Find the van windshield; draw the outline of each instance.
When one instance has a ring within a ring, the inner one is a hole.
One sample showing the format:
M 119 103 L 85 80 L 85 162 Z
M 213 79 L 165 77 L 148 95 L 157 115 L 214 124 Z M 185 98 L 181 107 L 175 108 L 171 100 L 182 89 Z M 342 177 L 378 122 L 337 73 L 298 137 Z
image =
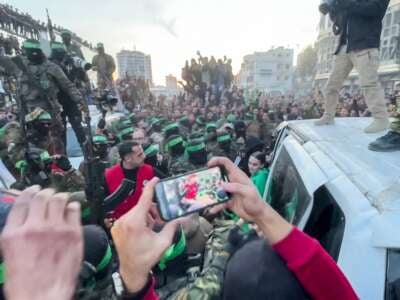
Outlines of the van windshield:
M 271 182 L 268 189 L 267 202 L 285 218 L 286 220 L 295 225 L 299 223 L 305 211 L 311 200 L 311 197 L 307 191 L 303 182 L 293 162 L 285 148 L 282 148 L 277 158 L 276 163 L 271 175 Z

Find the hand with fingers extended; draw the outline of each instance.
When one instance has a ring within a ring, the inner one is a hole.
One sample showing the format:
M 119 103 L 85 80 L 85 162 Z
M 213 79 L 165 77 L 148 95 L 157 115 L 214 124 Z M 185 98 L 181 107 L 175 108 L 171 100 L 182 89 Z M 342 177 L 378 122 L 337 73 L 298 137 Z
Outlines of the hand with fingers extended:
M 229 179 L 229 183 L 224 183 L 222 186 L 225 191 L 230 193 L 232 196 L 231 200 L 224 204 L 215 207 L 210 210 L 211 213 L 216 213 L 221 210 L 228 208 L 237 214 L 238 216 L 247 221 L 256 223 L 256 224 L 263 234 L 271 243 L 275 243 L 285 238 L 291 231 L 293 227 L 271 207 L 261 199 L 257 189 L 245 173 L 238 168 L 233 162 L 226 158 L 220 157 L 214 157 L 208 164 L 209 167 L 221 166 L 225 168 Z
M 118 253 L 120 264 L 120 274 L 128 290 L 133 293 L 141 290 L 146 284 L 150 271 L 159 261 L 166 250 L 171 245 L 178 223 L 176 220 L 166 224 L 161 232 L 157 233 L 152 230 L 153 226 L 156 222 L 153 210 L 153 204 L 154 188 L 159 179 L 155 178 L 148 182 L 137 205 L 125 215 L 116 221 L 111 230 L 112 237 Z
M 80 222 L 80 207 L 78 203 L 68 204 L 68 194 L 57 194 L 51 189 L 41 190 L 36 185 L 23 191 L 17 199 L 9 215 L 3 232 L 0 239 L 6 272 L 4 290 L 7 299 L 71 299 L 74 292 L 83 256 L 83 247 L 82 228 Z

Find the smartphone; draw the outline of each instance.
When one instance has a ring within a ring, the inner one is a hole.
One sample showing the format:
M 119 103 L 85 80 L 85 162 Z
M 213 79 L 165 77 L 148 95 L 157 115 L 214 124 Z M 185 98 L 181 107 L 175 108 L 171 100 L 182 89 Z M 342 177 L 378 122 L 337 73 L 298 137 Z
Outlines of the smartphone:
M 230 194 L 223 190 L 221 186 L 223 182 L 228 182 L 228 178 L 225 171 L 222 167 L 214 167 L 212 168 L 199 170 L 175 177 L 164 179 L 155 186 L 156 198 L 161 216 L 164 221 L 168 221 L 197 212 L 201 211 L 208 207 L 228 201 L 230 198 Z

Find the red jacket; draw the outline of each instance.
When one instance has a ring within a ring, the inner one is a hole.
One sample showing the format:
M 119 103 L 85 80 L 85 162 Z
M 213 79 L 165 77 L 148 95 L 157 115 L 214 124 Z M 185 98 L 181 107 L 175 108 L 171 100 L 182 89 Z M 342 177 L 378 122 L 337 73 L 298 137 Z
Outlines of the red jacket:
M 348 281 L 335 262 L 322 247 L 317 240 L 311 238 L 302 232 L 295 228 L 285 239 L 274 245 L 274 249 L 283 259 L 286 263 L 288 267 L 295 275 L 303 287 L 314 300 L 338 300 L 336 299 L 347 300 L 358 299 L 357 295 Z
M 152 166 L 145 164 L 139 168 L 137 173 L 136 188 L 133 194 L 128 197 L 121 203 L 120 203 L 112 213 L 111 218 L 118 219 L 126 213 L 136 205 L 142 193 L 144 185 L 154 177 L 154 172 Z M 110 168 L 105 170 L 105 177 L 108 189 L 111 194 L 118 189 L 124 178 L 125 178 L 123 170 L 120 164 L 117 164 Z

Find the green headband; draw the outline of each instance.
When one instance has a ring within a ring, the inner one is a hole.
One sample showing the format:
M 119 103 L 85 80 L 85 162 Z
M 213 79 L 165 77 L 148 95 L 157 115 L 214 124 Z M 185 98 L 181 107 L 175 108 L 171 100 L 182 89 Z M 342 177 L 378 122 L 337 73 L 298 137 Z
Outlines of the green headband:
M 181 233 L 180 240 L 175 244 L 169 247 L 164 254 L 159 263 L 159 266 L 160 270 L 165 270 L 167 266 L 165 265 L 170 261 L 171 261 L 182 254 L 185 251 L 186 247 L 186 238 L 183 230 L 181 228 Z
M 202 120 L 199 118 L 197 118 L 196 121 L 197 124 L 201 126 L 205 125 L 204 124 L 203 120 Z
M 61 30 L 61 35 L 68 35 L 72 36 L 71 32 L 67 30 L 63 30 L 62 32 Z
M 134 131 L 135 130 L 131 127 L 128 127 L 121 131 L 120 132 L 118 135 L 119 138 L 121 139 L 124 135 L 128 134 L 132 134 Z
M 41 161 L 43 161 L 43 162 L 51 160 L 51 158 L 48 152 L 46 151 L 45 151 L 41 153 L 40 156 Z
M 232 140 L 230 135 L 228 134 L 226 135 L 218 136 L 217 138 L 217 142 L 222 143 L 227 141 L 231 141 Z
M 97 135 L 93 137 L 93 143 L 106 144 L 108 143 L 108 141 L 106 137 L 101 135 Z
M 178 136 L 180 137 L 177 137 L 173 139 L 166 143 L 168 144 L 166 145 L 168 149 L 173 147 L 179 144 L 184 142 L 182 137 Z
M 186 149 L 186 150 L 188 153 L 192 153 L 200 151 L 205 149 L 206 147 L 204 142 L 199 143 L 194 145 L 189 145 Z
M 158 153 L 159 151 L 159 145 L 153 145 L 155 144 L 151 145 L 144 151 L 144 152 L 146 156 L 152 156 Z
M 175 128 L 179 128 L 179 125 L 177 123 L 173 123 L 168 125 L 164 128 L 164 132 L 168 131 Z
M 5 267 L 4 262 L 0 264 L 0 284 L 4 284 L 5 282 Z
M 217 129 L 217 125 L 214 123 L 208 123 L 206 126 L 206 130 L 211 129 L 209 128 Z
M 227 121 L 230 122 L 235 122 L 236 120 L 236 116 L 232 114 L 230 114 L 229 116 L 228 114 Z
M 26 49 L 41 49 L 41 46 L 39 42 L 35 42 L 25 41 L 24 43 L 23 41 L 23 45 L 22 47 Z
M 97 267 L 96 266 L 96 271 L 99 272 L 100 272 L 106 268 L 109 264 L 112 258 L 112 251 L 110 245 L 108 245 L 106 252 L 106 253 L 102 259 Z
M 51 44 L 51 49 L 59 49 L 66 50 L 65 46 L 64 44 L 57 42 L 55 42 Z
M 52 119 L 50 114 L 46 112 L 42 113 L 38 118 L 38 120 L 50 120 Z

